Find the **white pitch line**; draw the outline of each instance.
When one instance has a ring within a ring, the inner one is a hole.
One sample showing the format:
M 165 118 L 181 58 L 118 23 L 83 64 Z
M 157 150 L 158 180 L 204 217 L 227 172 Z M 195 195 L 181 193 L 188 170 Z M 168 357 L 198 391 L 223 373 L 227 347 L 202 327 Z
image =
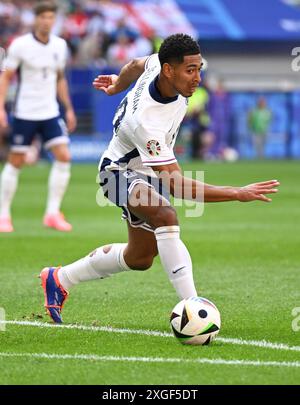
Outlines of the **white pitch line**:
M 0 326 L 2 322 L 2 324 L 11 325 L 30 326 L 34 326 L 40 328 L 48 328 L 71 329 L 76 329 L 93 332 L 102 332 L 121 333 L 137 335 L 165 337 L 171 337 L 175 336 L 172 333 L 155 331 L 153 330 L 133 329 L 113 328 L 109 326 L 94 326 L 71 324 L 58 324 L 41 322 L 21 321 L 0 321 Z
M 106 332 L 113 333 L 132 334 L 169 338 L 174 336 L 172 333 L 148 330 L 115 328 L 111 327 L 103 326 L 92 326 L 76 324 L 55 324 L 33 321 L 0 321 L 0 325 L 2 324 L 22 326 L 26 326 L 44 328 L 52 328 L 78 330 L 88 331 L 95 332 Z M 300 346 L 290 346 L 286 344 L 282 343 L 269 342 L 264 340 L 246 340 L 237 338 L 233 338 L 217 337 L 216 340 L 221 343 L 237 345 L 249 346 L 277 350 L 282 350 L 289 351 L 300 352 Z
M 187 359 L 172 357 L 168 358 L 164 357 L 139 357 L 117 356 L 99 356 L 95 354 L 67 354 L 45 353 L 10 353 L 0 352 L 0 357 L 27 357 L 31 358 L 51 360 L 55 359 L 60 360 L 81 360 L 104 361 L 134 362 L 139 363 L 188 363 L 220 365 L 235 366 L 245 366 L 268 367 L 300 367 L 300 361 L 294 361 L 290 362 L 286 361 L 270 361 L 248 360 L 237 360 L 215 359 L 202 358 L 194 359 Z
M 35 322 L 27 321 L 0 321 L 0 324 L 15 325 L 37 327 L 43 328 L 76 329 L 85 331 L 100 332 L 120 333 L 127 334 L 135 334 L 151 336 L 162 337 L 173 337 L 174 335 L 170 333 L 166 332 L 155 331 L 147 330 L 140 330 L 130 329 L 116 328 L 104 326 L 90 326 L 78 324 L 55 324 L 33 321 Z
M 217 341 L 228 344 L 239 345 L 253 346 L 257 347 L 264 348 L 279 350 L 294 351 L 299 352 L 300 350 L 300 346 L 290 346 L 286 344 L 282 343 L 276 343 L 270 342 L 263 340 L 259 341 L 255 340 L 247 340 L 235 338 L 229 338 L 217 337 Z
M 253 361 L 249 360 L 228 360 L 220 358 L 215 359 L 203 358 L 192 359 L 176 358 L 150 357 L 139 357 L 117 356 L 102 356 L 91 354 L 66 354 L 44 353 L 22 353 L 0 352 L 0 357 L 5 358 L 9 358 L 13 357 L 16 358 L 20 357 L 51 360 L 55 359 L 60 360 L 77 360 L 117 362 L 126 362 L 149 363 L 186 363 L 218 365 L 243 366 L 270 367 L 289 367 L 300 368 L 300 362 L 297 361 L 293 362 L 261 361 L 257 360 Z

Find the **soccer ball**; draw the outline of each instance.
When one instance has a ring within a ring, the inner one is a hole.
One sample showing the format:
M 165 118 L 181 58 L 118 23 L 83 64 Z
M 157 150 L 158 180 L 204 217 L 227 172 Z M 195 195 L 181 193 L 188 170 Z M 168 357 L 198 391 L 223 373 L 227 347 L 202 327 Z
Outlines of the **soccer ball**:
M 179 302 L 174 308 L 171 315 L 170 320 L 171 327 L 175 336 L 182 344 L 199 345 L 208 345 L 217 335 L 220 329 L 221 323 L 220 314 L 216 306 L 210 301 L 205 298 L 199 297 L 190 297 Z
M 238 160 L 239 156 L 238 151 L 233 148 L 228 147 L 223 149 L 222 154 L 223 159 L 227 162 L 236 162 Z

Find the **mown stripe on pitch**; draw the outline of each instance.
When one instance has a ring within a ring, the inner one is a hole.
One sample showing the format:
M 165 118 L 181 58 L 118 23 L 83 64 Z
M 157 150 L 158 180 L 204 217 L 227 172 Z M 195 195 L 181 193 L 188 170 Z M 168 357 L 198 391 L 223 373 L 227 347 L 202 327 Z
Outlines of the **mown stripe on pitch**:
M 172 333 L 148 330 L 115 328 L 104 326 L 92 326 L 77 324 L 62 324 L 62 325 L 33 321 L 0 321 L 0 324 L 23 326 L 46 328 L 57 328 L 66 329 L 87 331 L 96 332 L 102 332 L 126 334 L 132 334 L 167 338 L 174 337 Z M 264 340 L 247 340 L 238 338 L 222 337 L 217 336 L 215 341 L 227 344 L 249 346 L 269 349 L 278 350 L 290 351 L 295 352 L 300 352 L 300 346 L 290 346 L 284 343 L 269 342 Z

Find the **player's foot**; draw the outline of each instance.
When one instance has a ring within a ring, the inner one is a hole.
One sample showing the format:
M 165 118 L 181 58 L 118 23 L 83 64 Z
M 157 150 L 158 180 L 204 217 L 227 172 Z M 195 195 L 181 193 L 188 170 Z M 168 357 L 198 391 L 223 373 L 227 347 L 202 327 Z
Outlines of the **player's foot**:
M 65 232 L 68 232 L 72 230 L 72 225 L 66 221 L 63 214 L 62 213 L 59 213 L 55 214 L 47 214 L 44 216 L 43 223 L 46 227 L 54 228 L 54 229 Z
M 14 229 L 13 228 L 12 222 L 10 217 L 0 217 L 0 232 L 7 233 L 13 232 Z
M 56 323 L 62 323 L 61 313 L 64 303 L 67 298 L 69 293 L 62 287 L 60 283 L 58 278 L 57 273 L 60 267 L 46 267 L 41 271 L 40 276 L 42 283 L 42 287 L 44 291 L 45 301 L 44 305 L 48 313 L 52 319 Z

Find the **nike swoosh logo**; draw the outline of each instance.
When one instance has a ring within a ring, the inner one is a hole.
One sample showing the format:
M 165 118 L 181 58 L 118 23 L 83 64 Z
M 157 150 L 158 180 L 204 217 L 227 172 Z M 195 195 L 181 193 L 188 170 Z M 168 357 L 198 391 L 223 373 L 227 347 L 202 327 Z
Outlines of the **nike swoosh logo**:
M 175 274 L 179 271 L 185 268 L 185 266 L 181 267 L 171 272 L 174 274 Z

